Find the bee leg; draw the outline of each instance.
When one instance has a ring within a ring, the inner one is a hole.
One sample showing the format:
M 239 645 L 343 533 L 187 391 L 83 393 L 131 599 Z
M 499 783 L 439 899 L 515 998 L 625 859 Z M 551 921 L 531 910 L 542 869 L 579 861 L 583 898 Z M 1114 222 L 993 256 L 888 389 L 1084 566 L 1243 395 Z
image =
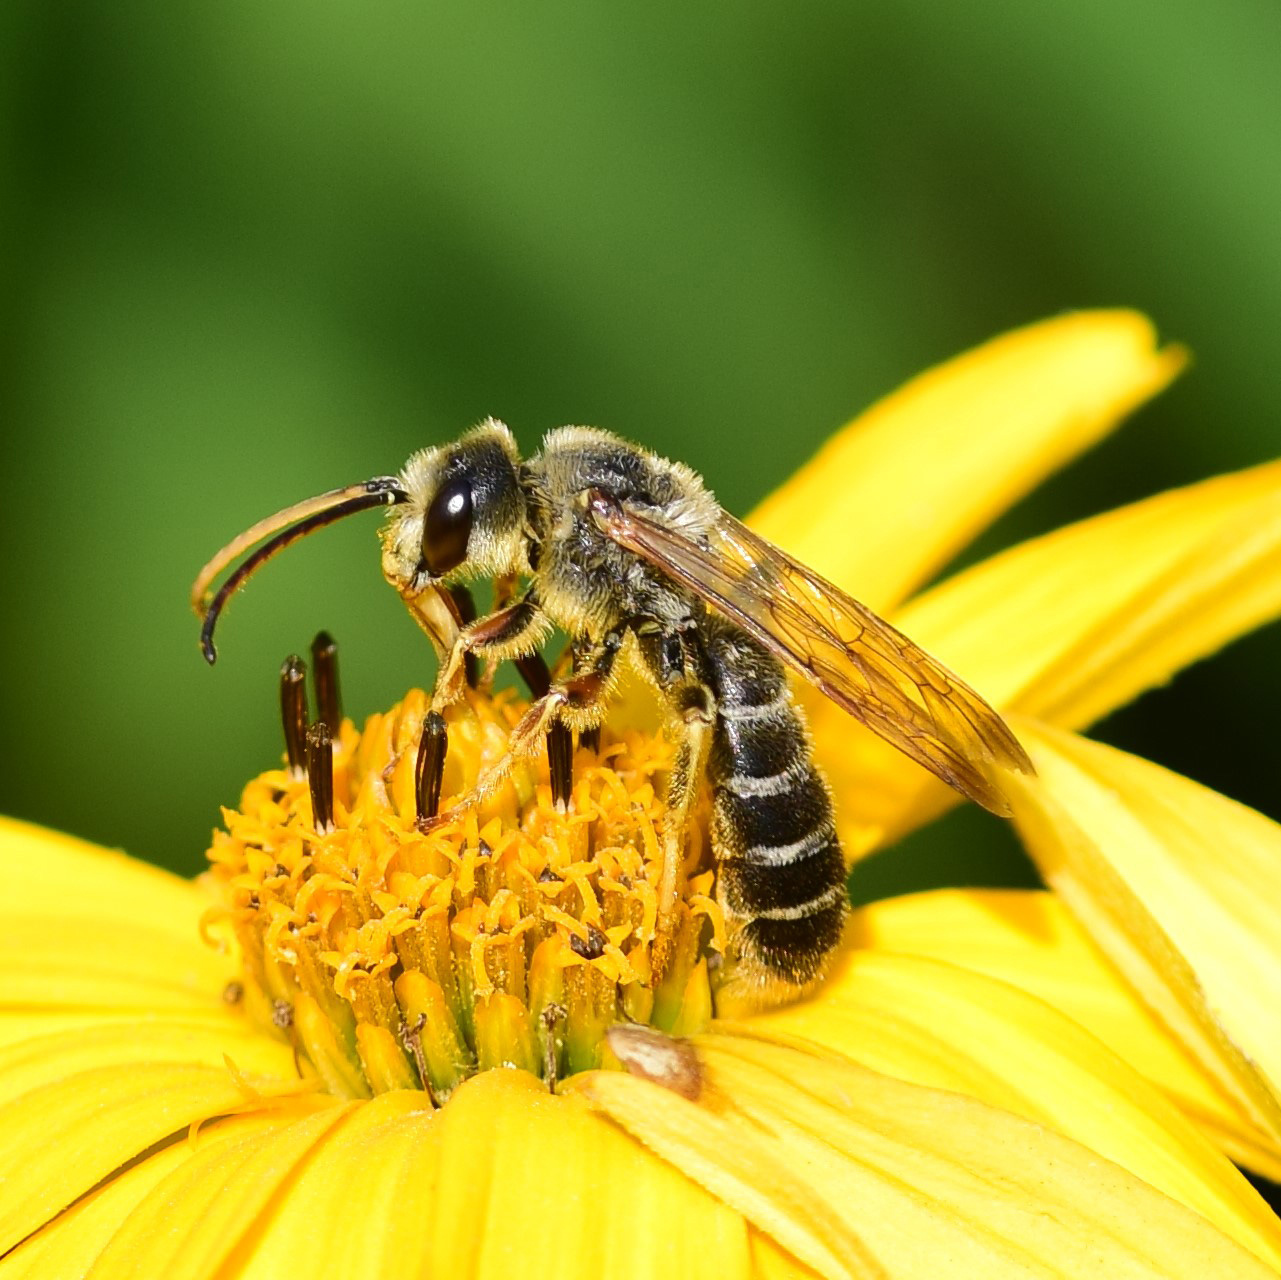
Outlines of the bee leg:
M 708 681 L 708 666 L 693 622 L 666 628 L 652 622 L 638 626 L 637 632 L 642 656 L 674 714 L 680 743 L 668 780 L 663 835 L 663 863 L 659 886 L 653 967 L 655 979 L 661 973 L 669 955 L 676 928 L 675 909 L 680 876 L 685 861 L 689 825 L 706 765 L 716 718 L 715 696 Z
M 466 626 L 476 621 L 478 613 L 474 598 L 469 588 L 460 583 L 449 588 L 449 594 L 457 611 L 461 625 Z M 464 671 L 467 685 L 472 688 L 477 688 L 480 673 L 478 656 L 474 653 L 470 652 L 464 655 Z M 492 681 L 492 671 L 489 675 Z
M 685 863 L 688 831 L 700 783 L 704 775 L 715 722 L 714 702 L 711 691 L 705 687 L 690 684 L 682 693 L 685 704 L 678 720 L 680 742 L 667 784 L 666 809 L 663 825 L 663 864 L 658 890 L 656 933 L 653 951 L 653 971 L 656 979 L 665 966 L 675 934 L 676 920 L 675 908 L 681 872 Z
M 584 645 L 577 643 L 572 643 L 558 661 L 563 662 L 568 654 L 573 671 L 581 671 L 587 666 L 590 652 Z M 600 725 L 582 730 L 579 737 L 579 744 L 598 754 L 600 747 Z
M 573 733 L 567 725 L 558 720 L 552 723 L 546 735 L 546 742 L 550 777 L 554 802 L 559 811 L 564 811 L 568 805 L 573 783 Z M 552 682 L 551 670 L 540 652 L 535 652 L 515 659 L 515 664 L 535 700 L 549 693 Z
M 594 649 L 591 667 L 563 682 L 553 685 L 544 695 L 533 702 L 511 732 L 506 755 L 481 774 L 466 800 L 468 806 L 483 800 L 500 786 L 518 761 L 533 754 L 542 747 L 545 737 L 557 726 L 582 729 L 598 725 L 603 717 L 610 689 L 610 678 L 617 654 L 627 633 L 620 629 L 609 633 Z M 463 806 L 459 806 L 437 816 L 436 822 L 445 822 L 455 817 Z
M 497 660 L 537 650 L 549 626 L 532 590 L 514 603 L 467 624 L 456 635 L 438 674 L 432 702 L 433 710 L 441 710 L 462 698 L 467 686 L 466 675 L 467 659 L 471 654 Z

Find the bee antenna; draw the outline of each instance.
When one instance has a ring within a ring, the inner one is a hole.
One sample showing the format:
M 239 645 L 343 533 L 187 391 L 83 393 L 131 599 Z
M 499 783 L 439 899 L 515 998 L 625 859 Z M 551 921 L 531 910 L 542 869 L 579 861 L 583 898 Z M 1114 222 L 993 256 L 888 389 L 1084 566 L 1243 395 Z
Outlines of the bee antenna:
M 212 635 L 226 602 L 260 567 L 280 551 L 312 532 L 347 516 L 378 506 L 396 505 L 407 501 L 408 495 L 397 478 L 384 476 L 325 493 L 296 504 L 254 525 L 223 548 L 203 567 L 192 588 L 191 598 L 194 609 L 202 620 L 201 647 L 205 660 L 212 665 L 217 659 Z M 220 572 L 263 538 L 269 539 L 241 561 L 211 599 L 209 594 L 210 585 Z

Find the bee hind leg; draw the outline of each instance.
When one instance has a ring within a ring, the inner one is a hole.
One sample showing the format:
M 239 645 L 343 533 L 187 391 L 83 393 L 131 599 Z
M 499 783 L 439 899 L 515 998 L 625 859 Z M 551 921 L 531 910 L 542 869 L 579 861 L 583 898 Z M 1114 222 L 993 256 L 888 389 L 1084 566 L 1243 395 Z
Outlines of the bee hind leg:
M 661 974 L 671 954 L 677 920 L 675 910 L 681 872 L 685 862 L 689 827 L 706 766 L 716 720 L 716 698 L 709 681 L 709 668 L 696 628 L 690 623 L 670 625 L 651 623 L 637 627 L 641 655 L 671 710 L 679 745 L 668 780 L 662 839 L 663 859 L 658 892 L 656 931 L 653 947 L 653 971 L 656 979 Z
M 685 864 L 688 832 L 700 784 L 704 774 L 715 722 L 714 704 L 710 690 L 700 685 L 691 685 L 681 691 L 681 699 L 685 704 L 680 710 L 677 730 L 680 740 L 668 781 L 662 837 L 663 863 L 657 898 L 656 933 L 653 948 L 653 972 L 656 979 L 662 973 L 670 956 L 677 923 L 675 910 L 681 872 Z

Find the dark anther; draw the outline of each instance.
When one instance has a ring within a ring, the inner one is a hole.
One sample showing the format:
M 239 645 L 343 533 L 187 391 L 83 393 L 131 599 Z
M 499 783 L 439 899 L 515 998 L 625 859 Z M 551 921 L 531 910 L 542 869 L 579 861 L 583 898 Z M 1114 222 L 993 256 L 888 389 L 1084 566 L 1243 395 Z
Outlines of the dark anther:
M 476 605 L 471 592 L 465 585 L 458 584 L 448 588 L 457 609 L 461 621 L 464 626 L 475 621 L 478 615 Z M 464 668 L 466 681 L 469 687 L 475 688 L 478 681 L 480 668 L 478 655 L 467 651 L 464 656 Z
M 244 999 L 244 984 L 238 980 L 231 980 L 223 987 L 222 998 L 225 1003 L 232 1006 L 238 1005 Z
M 546 695 L 551 685 L 551 675 L 546 661 L 540 653 L 535 652 L 515 659 L 516 668 L 529 689 L 531 698 L 536 700 Z
M 435 817 L 438 811 L 448 742 L 447 730 L 444 718 L 438 712 L 430 711 L 425 717 L 416 761 L 415 778 L 415 793 L 418 820 L 422 821 Z
M 308 780 L 313 809 L 313 819 L 316 829 L 321 832 L 331 829 L 333 824 L 333 769 L 331 739 L 328 725 L 321 720 L 309 728 L 306 735 Z
M 560 882 L 561 878 L 548 865 L 541 870 L 537 878 L 538 882 L 542 883 L 555 882 Z
M 594 960 L 604 954 L 604 949 L 608 940 L 604 933 L 593 925 L 587 924 L 588 936 L 586 942 L 575 934 L 570 936 L 570 947 L 579 956 L 588 960 Z
M 306 668 L 299 655 L 290 655 L 282 666 L 280 677 L 280 699 L 282 723 L 289 769 L 297 777 L 302 777 L 306 764 L 306 730 L 308 719 L 306 684 Z
M 337 661 L 337 644 L 329 634 L 322 630 L 313 639 L 311 649 L 317 718 L 329 727 L 331 740 L 337 738 L 341 724 L 341 705 Z
M 547 748 L 552 795 L 555 806 L 562 811 L 567 808 L 572 793 L 573 779 L 573 742 L 571 730 L 563 723 L 555 722 L 547 734 Z

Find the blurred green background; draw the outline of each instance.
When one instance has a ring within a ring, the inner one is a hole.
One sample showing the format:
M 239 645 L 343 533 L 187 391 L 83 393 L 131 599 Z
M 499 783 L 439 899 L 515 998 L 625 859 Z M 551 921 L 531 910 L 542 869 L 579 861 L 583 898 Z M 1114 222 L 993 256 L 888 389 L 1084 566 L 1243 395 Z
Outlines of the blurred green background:
M 233 533 L 294 499 L 398 467 L 410 452 L 491 413 L 509 420 L 527 448 L 561 422 L 598 423 L 695 465 L 730 509 L 743 512 L 854 412 L 916 371 L 1004 329 L 1069 307 L 1139 305 L 1198 357 L 1191 374 L 1114 438 L 1004 519 L 984 548 L 1278 451 L 1276 351 L 1281 329 L 1281 7 L 1273 0 L 1104 0 L 684 5 L 222 3 L 218 5 L 8 1 L 0 18 L 0 81 L 5 123 L 3 345 L 3 736 L 0 808 L 193 872 L 212 825 L 247 775 L 277 759 L 276 670 L 323 625 L 343 644 L 345 706 L 359 718 L 432 675 L 428 647 L 378 576 L 375 515 L 326 531 L 269 568 L 228 613 L 216 670 L 201 662 L 185 593 L 198 565 Z M 1101 726 L 1100 736 L 1157 758 L 1276 815 L 1281 685 L 1275 627 L 1245 641 Z M 974 881 L 1022 874 L 1000 827 L 968 811 L 865 874 L 865 892 L 918 879 Z

